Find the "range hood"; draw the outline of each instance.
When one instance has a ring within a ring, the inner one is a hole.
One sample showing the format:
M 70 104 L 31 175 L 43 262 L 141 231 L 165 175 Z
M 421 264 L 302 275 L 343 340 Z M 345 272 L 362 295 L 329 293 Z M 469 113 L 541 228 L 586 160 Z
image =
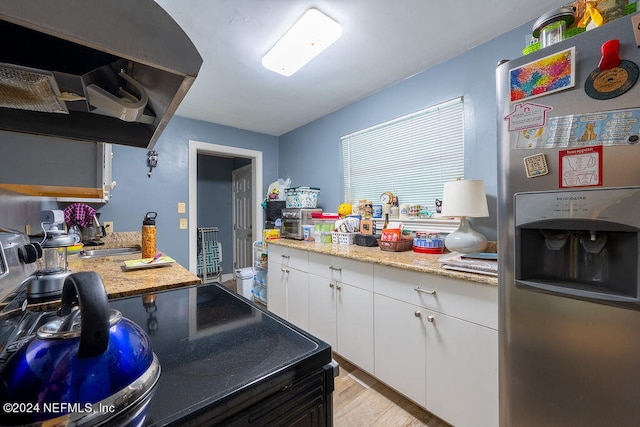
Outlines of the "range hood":
M 153 0 L 0 0 L 0 31 L 3 41 L 0 50 L 0 130 L 86 141 L 120 144 L 151 149 L 197 76 L 202 63 L 202 58 L 189 38 L 173 19 Z

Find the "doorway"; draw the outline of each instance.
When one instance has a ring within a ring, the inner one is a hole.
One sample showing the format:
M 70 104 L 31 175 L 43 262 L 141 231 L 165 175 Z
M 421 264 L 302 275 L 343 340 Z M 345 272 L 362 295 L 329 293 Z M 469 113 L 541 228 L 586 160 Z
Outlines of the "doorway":
M 251 161 L 250 168 L 250 178 L 251 193 L 249 197 L 249 201 L 251 208 L 251 228 L 254 232 L 253 236 L 259 239 L 262 233 L 262 214 L 261 203 L 264 199 L 262 187 L 263 167 L 262 152 L 253 150 L 189 140 L 189 210 L 188 214 L 189 224 L 188 228 L 189 236 L 189 269 L 192 273 L 197 274 L 197 232 L 198 222 L 197 218 L 198 204 L 197 196 L 198 154 L 223 157 L 235 157 L 248 159 Z M 221 281 L 229 280 L 234 277 L 233 271 L 224 272 Z M 236 256 L 231 247 L 225 251 L 223 247 L 223 256 Z M 221 205 L 232 209 L 232 200 L 221 201 Z

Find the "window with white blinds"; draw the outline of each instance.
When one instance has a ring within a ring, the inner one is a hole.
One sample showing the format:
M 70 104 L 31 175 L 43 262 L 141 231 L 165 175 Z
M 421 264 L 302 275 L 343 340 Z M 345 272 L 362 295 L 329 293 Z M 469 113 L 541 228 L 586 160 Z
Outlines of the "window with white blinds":
M 344 177 L 345 202 L 356 203 L 363 198 L 377 203 L 382 192 L 389 191 L 398 196 L 399 203 L 426 205 L 431 210 L 435 209 L 435 198 L 442 199 L 443 183 L 464 177 L 464 121 L 463 98 L 460 97 L 397 119 L 341 137 Z

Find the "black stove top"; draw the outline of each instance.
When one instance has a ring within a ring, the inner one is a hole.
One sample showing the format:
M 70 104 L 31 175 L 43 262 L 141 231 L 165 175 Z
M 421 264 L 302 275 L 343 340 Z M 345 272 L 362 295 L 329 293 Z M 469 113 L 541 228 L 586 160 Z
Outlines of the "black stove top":
M 297 380 L 331 363 L 331 349 L 327 344 L 286 323 L 274 315 L 257 307 L 217 283 L 113 300 L 110 305 L 146 330 L 151 338 L 154 350 L 160 361 L 162 373 L 146 416 L 145 425 L 183 424 L 191 417 L 205 412 L 216 416 L 228 411 L 237 411 L 250 406 L 260 398 L 287 387 Z

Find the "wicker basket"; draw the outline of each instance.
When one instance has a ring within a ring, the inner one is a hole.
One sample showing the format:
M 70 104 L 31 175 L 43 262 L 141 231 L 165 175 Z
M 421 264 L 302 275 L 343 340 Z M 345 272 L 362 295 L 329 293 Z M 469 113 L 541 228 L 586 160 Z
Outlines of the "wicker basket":
M 378 240 L 378 244 L 381 250 L 386 251 L 392 251 L 396 252 L 412 250 L 413 244 L 413 238 L 403 238 L 399 241 L 388 241 Z

